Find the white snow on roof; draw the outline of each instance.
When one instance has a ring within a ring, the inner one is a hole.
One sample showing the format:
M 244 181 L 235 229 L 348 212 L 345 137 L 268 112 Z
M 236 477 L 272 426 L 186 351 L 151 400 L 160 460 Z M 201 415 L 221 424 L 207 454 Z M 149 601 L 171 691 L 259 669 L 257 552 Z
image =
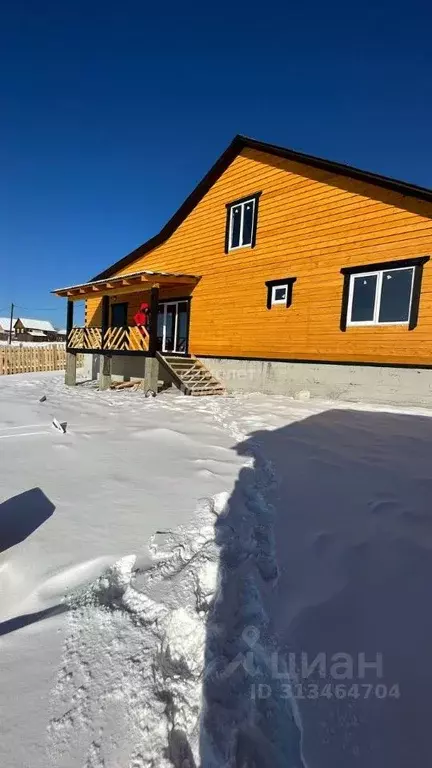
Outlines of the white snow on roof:
M 42 337 L 46 337 L 46 333 L 43 331 L 38 330 L 36 331 L 30 330 L 25 332 L 32 337 L 36 337 L 38 338 Z
M 53 326 L 50 321 L 43 320 L 37 319 L 32 319 L 19 317 L 16 321 L 18 323 L 18 319 L 26 329 L 45 331 L 51 332 L 55 332 L 55 328 Z
M 9 331 L 10 323 L 10 317 L 0 317 L 0 329 L 5 331 Z

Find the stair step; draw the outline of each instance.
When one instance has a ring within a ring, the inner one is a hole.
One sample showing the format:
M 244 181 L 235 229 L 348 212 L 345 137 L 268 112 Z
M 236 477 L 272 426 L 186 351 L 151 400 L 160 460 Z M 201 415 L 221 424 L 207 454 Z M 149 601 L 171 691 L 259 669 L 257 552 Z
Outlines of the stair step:
M 164 358 L 170 365 L 179 364 L 193 364 L 196 362 L 195 359 L 191 358 L 177 357 L 169 357 L 165 356 Z
M 182 377 L 185 380 L 192 380 L 202 378 L 206 378 L 210 380 L 214 380 L 213 379 L 212 375 L 205 371 L 198 370 L 188 374 L 190 373 L 184 373 Z
M 185 382 L 189 389 L 222 388 L 223 390 L 223 386 L 218 382 L 213 379 L 209 380 L 202 380 L 194 382 L 189 383 Z
M 188 366 L 182 366 L 172 365 L 174 366 L 170 366 L 176 371 L 186 373 L 193 371 L 198 372 L 196 371 L 204 370 L 197 366 L 192 365 Z
M 166 358 L 171 365 L 178 364 L 180 365 L 185 364 L 195 364 L 196 362 L 194 359 L 190 358 L 180 358 L 174 357 L 176 358 L 172 358 L 168 359 Z
M 197 367 L 193 366 L 182 366 L 172 365 L 171 368 L 175 371 L 179 373 L 186 373 L 192 371 L 196 371 L 201 370 Z
M 209 371 L 206 369 L 202 368 L 198 366 L 194 366 L 196 367 L 182 368 L 175 369 L 184 374 L 182 375 L 201 374 L 207 374 L 211 375 Z
M 223 389 L 213 389 L 215 390 L 205 389 L 207 390 L 202 390 L 190 391 L 189 395 L 192 396 L 203 396 L 207 395 L 209 396 L 224 395 L 225 393 Z

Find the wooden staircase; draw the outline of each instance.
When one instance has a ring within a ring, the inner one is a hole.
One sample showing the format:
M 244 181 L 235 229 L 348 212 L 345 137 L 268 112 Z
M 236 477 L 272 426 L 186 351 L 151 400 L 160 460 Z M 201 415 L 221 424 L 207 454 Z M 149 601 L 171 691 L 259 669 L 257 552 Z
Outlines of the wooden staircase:
M 183 357 L 165 354 L 158 352 L 157 357 L 160 363 L 170 375 L 175 385 L 179 389 L 186 395 L 196 396 L 213 395 L 222 395 L 226 392 L 223 384 L 216 379 L 202 362 L 193 356 Z

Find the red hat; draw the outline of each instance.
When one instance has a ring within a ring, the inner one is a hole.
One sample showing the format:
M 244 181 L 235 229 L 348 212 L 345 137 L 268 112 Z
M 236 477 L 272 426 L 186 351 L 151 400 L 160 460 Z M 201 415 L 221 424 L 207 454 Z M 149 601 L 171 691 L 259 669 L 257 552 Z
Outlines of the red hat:
M 142 311 L 148 310 L 149 308 L 149 304 L 144 302 L 144 303 L 141 304 L 140 309 Z

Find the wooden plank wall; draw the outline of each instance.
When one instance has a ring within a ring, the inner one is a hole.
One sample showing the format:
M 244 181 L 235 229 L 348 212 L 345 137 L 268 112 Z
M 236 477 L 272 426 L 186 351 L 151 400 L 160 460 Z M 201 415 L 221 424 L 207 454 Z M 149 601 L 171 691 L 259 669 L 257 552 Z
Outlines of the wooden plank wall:
M 27 347 L 5 346 L 0 347 L 0 375 L 34 372 L 64 370 L 66 361 L 66 352 L 64 344 L 51 344 L 53 345 Z M 83 365 L 83 355 L 78 355 L 77 366 Z
M 190 338 L 191 351 L 196 354 L 246 357 L 424 364 L 432 363 L 432 261 L 425 265 L 418 326 L 410 332 L 405 326 L 365 327 L 348 328 L 345 333 L 339 329 L 343 278 L 339 270 L 343 267 L 432 254 L 432 208 L 430 204 L 364 183 L 246 149 L 234 161 L 168 241 L 122 270 L 119 275 L 146 269 L 190 273 L 204 276 L 193 292 Z M 256 248 L 224 253 L 226 203 L 259 191 L 263 192 L 260 199 Z M 292 306 L 266 309 L 266 280 L 296 276 Z M 92 305 L 89 316 L 98 309 Z

